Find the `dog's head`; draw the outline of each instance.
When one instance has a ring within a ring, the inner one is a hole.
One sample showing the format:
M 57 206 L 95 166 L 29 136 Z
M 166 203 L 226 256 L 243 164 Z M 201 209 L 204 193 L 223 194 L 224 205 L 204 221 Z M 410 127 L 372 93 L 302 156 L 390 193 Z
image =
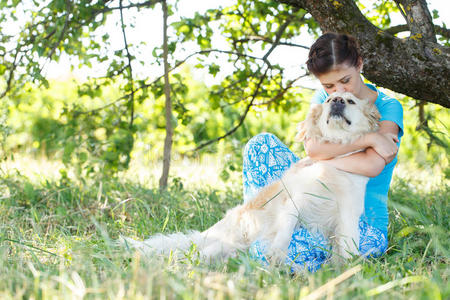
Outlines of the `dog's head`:
M 313 106 L 307 116 L 305 121 L 301 123 L 297 137 L 298 140 L 302 140 L 312 138 L 322 141 L 327 141 L 341 143 L 349 143 L 355 140 L 365 134 L 374 131 L 378 129 L 380 115 L 374 104 L 369 101 L 359 99 L 349 92 L 344 93 L 334 93 L 329 96 L 324 103 Z

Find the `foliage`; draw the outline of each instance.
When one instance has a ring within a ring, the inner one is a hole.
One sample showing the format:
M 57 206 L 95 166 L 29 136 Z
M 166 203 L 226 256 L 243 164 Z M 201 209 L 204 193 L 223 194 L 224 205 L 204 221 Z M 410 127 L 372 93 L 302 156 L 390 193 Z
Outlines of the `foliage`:
M 135 108 L 145 101 L 155 100 L 158 108 L 163 91 L 161 78 L 137 78 L 132 67 L 135 63 L 148 64 L 162 64 L 162 48 L 153 48 L 153 61 L 132 55 L 140 51 L 142 44 L 127 44 L 126 30 L 134 27 L 133 23 L 127 23 L 121 18 L 124 42 L 123 49 L 111 51 L 110 36 L 104 32 L 103 26 L 110 17 L 134 7 L 155 9 L 154 2 L 140 4 L 125 1 L 118 6 L 112 1 L 82 1 L 68 2 L 53 0 L 42 3 L 34 1 L 25 3 L 1 1 L 0 18 L 6 22 L 12 22 L 22 29 L 19 35 L 8 25 L 1 40 L 6 46 L 3 53 L 4 94 L 9 93 L 14 99 L 25 98 L 23 88 L 31 81 L 49 87 L 49 81 L 41 74 L 48 61 L 57 61 L 64 53 L 78 58 L 80 65 L 92 67 L 106 65 L 106 73 L 79 84 L 78 93 L 81 98 L 88 97 L 98 103 L 99 98 L 106 99 L 102 91 L 112 84 L 117 88 L 117 98 L 102 101 L 105 107 L 98 110 L 84 104 L 87 100 L 70 103 L 51 120 L 45 117 L 35 121 L 34 130 L 35 146 L 40 147 L 44 141 L 48 156 L 59 147 L 64 147 L 64 162 L 77 165 L 80 175 L 92 174 L 101 171 L 109 175 L 127 167 L 134 141 L 145 126 L 134 126 L 144 112 Z M 203 15 L 197 14 L 192 18 L 183 18 L 172 23 L 172 33 L 170 37 L 169 52 L 171 67 L 175 69 L 186 61 L 176 60 L 184 50 L 179 45 L 194 41 L 199 49 L 197 68 L 206 69 L 213 76 L 222 76 L 223 80 L 206 91 L 207 97 L 201 96 L 203 103 L 209 103 L 224 126 L 217 126 L 216 118 L 206 118 L 202 123 L 193 121 L 195 110 L 190 112 L 189 107 L 198 106 L 199 100 L 190 102 L 185 99 L 188 92 L 187 80 L 180 72 L 172 71 L 171 89 L 177 118 L 173 121 L 176 126 L 192 126 L 193 138 L 198 147 L 203 147 L 215 139 L 220 139 L 239 131 L 249 111 L 261 105 L 287 111 L 295 109 L 291 100 L 294 96 L 289 89 L 294 82 L 295 78 L 287 82 L 279 65 L 270 63 L 269 56 L 282 37 L 289 39 L 296 35 L 303 25 L 302 17 L 305 13 L 271 1 L 251 3 L 247 1 L 239 1 L 226 9 L 210 9 Z M 213 32 L 217 28 L 231 46 L 227 49 L 215 49 Z M 234 66 L 232 72 L 224 73 L 222 67 L 210 60 L 212 55 L 220 56 Z M 262 59 L 250 54 L 258 48 L 269 49 Z M 164 120 L 158 114 L 152 121 L 158 129 L 164 127 Z M 170 16 L 174 14 L 174 7 L 169 5 Z M 249 36 L 259 37 L 256 41 L 247 40 Z M 98 132 L 103 132 L 104 139 L 98 138 Z M 20 19 L 16 17 L 17 13 L 24 16 Z M 51 133 L 45 136 L 41 130 Z
M 138 55 L 145 50 L 143 42 L 129 43 L 126 36 L 135 25 L 133 18 L 119 18 L 119 13 L 126 16 L 136 9 L 136 15 L 159 10 L 158 1 L 137 2 L 123 1 L 10 1 L 2 0 L 0 4 L 0 18 L 2 22 L 0 76 L 1 97 L 9 101 L 9 124 L 13 127 L 15 144 L 10 149 L 25 145 L 44 151 L 46 155 L 62 158 L 68 166 L 74 166 L 80 176 L 111 176 L 127 167 L 134 150 L 143 149 L 145 144 L 153 160 L 160 157 L 165 121 L 163 117 L 163 83 L 158 74 L 138 75 L 134 70 L 137 65 L 145 65 L 147 69 L 159 70 L 162 63 L 162 47 L 154 47 L 151 57 Z M 213 8 L 189 17 L 177 15 L 177 1 L 169 1 L 170 28 L 169 45 L 169 59 L 171 70 L 171 88 L 174 109 L 175 145 L 176 152 L 189 155 L 198 155 L 196 149 L 211 153 L 240 152 L 246 140 L 263 130 L 273 131 L 286 142 L 306 109 L 301 103 L 310 98 L 310 91 L 294 87 L 306 72 L 300 60 L 296 72 L 288 72 L 276 62 L 282 47 L 292 47 L 304 52 L 308 47 L 302 44 L 306 35 L 317 36 L 320 31 L 317 23 L 306 11 L 273 1 L 237 0 L 226 7 Z M 49 81 L 44 74 L 48 63 L 59 60 L 69 54 L 72 64 L 102 70 L 96 77 L 77 82 L 77 93 L 65 83 Z M 362 0 L 357 3 L 373 24 L 385 29 L 391 25 L 391 15 L 398 12 L 397 6 L 388 1 L 374 1 L 364 7 Z M 123 39 L 118 46 L 104 27 L 116 20 L 115 28 L 123 32 Z M 211 85 L 201 84 L 191 78 L 198 70 L 215 79 Z M 445 136 L 433 134 L 433 123 L 429 127 L 424 127 L 434 144 L 447 145 Z M 422 137 L 415 136 L 406 149 L 423 148 Z M 430 119 L 437 119 L 446 112 L 429 105 Z M 438 150 L 432 147 L 424 164 L 430 160 Z M 229 161 L 227 168 L 239 168 L 238 164 Z M 419 156 L 407 150 L 408 159 Z M 59 90 L 59 100 L 54 95 L 55 89 Z M 28 117 L 19 113 L 27 111 Z M 42 87 L 50 88 L 45 92 Z
M 100 299 L 109 298 L 179 298 L 200 299 L 217 297 L 255 299 L 298 299 L 306 296 L 347 270 L 359 265 L 362 269 L 333 289 L 327 289 L 324 293 L 339 298 L 363 299 L 376 295 L 381 298 L 412 299 L 447 299 L 449 295 L 448 277 L 449 249 L 447 234 L 449 226 L 448 200 L 450 196 L 448 187 L 435 172 L 434 178 L 438 183 L 427 187 L 423 185 L 423 178 L 431 178 L 430 173 L 415 168 L 405 171 L 415 177 L 396 177 L 390 196 L 389 250 L 381 259 L 356 259 L 342 266 L 325 266 L 316 273 L 302 273 L 290 275 L 288 267 L 261 266 L 244 253 L 235 258 L 211 264 L 199 259 L 194 248 L 182 255 L 167 257 L 147 257 L 116 245 L 114 241 L 120 234 L 141 239 L 153 233 L 207 228 L 223 216 L 225 210 L 241 201 L 240 183 L 226 189 L 204 184 L 195 188 L 187 184 L 189 178 L 183 177 L 173 181 L 166 192 L 160 193 L 156 184 L 146 185 L 138 183 L 134 172 L 119 179 L 105 178 L 88 185 L 62 177 L 56 179 L 28 177 L 28 173 L 5 173 L 1 180 L 2 192 L 0 206 L 0 264 L 3 270 L 0 274 L 0 295 L 1 299 L 38 298 L 43 299 L 67 297 Z M 198 174 L 203 174 L 207 166 L 197 168 Z
M 87 175 L 98 176 L 98 170 L 107 177 L 127 168 L 131 155 L 145 156 L 153 160 L 161 159 L 162 142 L 164 134 L 164 121 L 163 116 L 164 102 L 161 97 L 156 99 L 152 97 L 136 104 L 136 114 L 131 129 L 121 105 L 108 105 L 112 99 L 120 98 L 119 93 L 120 87 L 113 85 L 103 88 L 102 97 L 91 98 L 86 96 L 79 97 L 76 82 L 69 81 L 50 81 L 50 89 L 29 88 L 9 99 L 9 114 L 8 123 L 12 130 L 7 145 L 8 151 L 22 151 L 45 155 L 49 158 L 63 160 L 69 169 L 74 168 L 81 179 Z M 192 156 L 198 154 L 190 151 L 203 142 L 225 133 L 232 125 L 233 119 L 238 113 L 230 107 L 224 110 L 220 107 L 215 108 L 207 105 L 207 86 L 193 79 L 190 69 L 186 68 L 173 79 L 183 81 L 180 89 L 187 85 L 184 96 L 175 98 L 175 142 L 176 154 Z M 283 140 L 290 141 L 295 133 L 295 124 L 302 120 L 308 106 L 303 104 L 301 98 L 290 100 L 288 112 L 278 111 L 278 107 L 272 107 L 269 111 L 263 108 L 258 112 L 249 114 L 245 124 L 238 129 L 231 139 L 205 148 L 203 153 L 239 153 L 232 157 L 238 159 L 244 145 L 248 139 L 262 131 L 277 132 Z M 232 168 L 239 168 L 239 162 L 233 159 L 228 165 Z
M 165 134 L 163 115 L 164 102 L 162 98 L 155 99 L 151 97 L 136 105 L 136 114 L 132 130 L 129 127 L 120 105 L 112 105 L 101 110 L 97 109 L 120 97 L 119 87 L 114 84 L 104 88 L 102 97 L 92 98 L 84 96 L 78 97 L 77 84 L 70 81 L 50 81 L 50 89 L 30 88 L 10 99 L 7 125 L 10 131 L 5 147 L 6 153 L 19 152 L 33 153 L 37 155 L 45 154 L 48 158 L 65 161 L 68 170 L 75 168 L 82 179 L 89 167 L 101 170 L 106 176 L 126 168 L 131 157 L 145 158 L 150 161 L 160 161 L 163 146 L 162 142 Z M 242 170 L 241 155 L 244 145 L 252 136 L 265 131 L 274 133 L 300 156 L 304 155 L 302 151 L 302 145 L 293 142 L 297 123 L 304 119 L 309 106 L 308 101 L 312 94 L 285 100 L 285 111 L 278 106 L 258 107 L 257 111 L 249 113 L 244 124 L 230 137 L 202 149 L 201 153 L 191 151 L 205 141 L 224 134 L 231 126 L 238 113 L 230 107 L 226 109 L 221 107 L 213 108 L 214 104 L 205 105 L 208 101 L 208 87 L 193 78 L 192 72 L 196 69 L 184 68 L 179 74 L 187 89 L 185 96 L 175 99 L 175 156 L 199 157 L 207 153 L 216 154 L 223 166 L 223 178 L 228 178 L 231 173 Z M 426 109 L 433 118 L 429 117 L 428 126 L 438 141 L 431 139 L 425 130 L 417 130 L 419 123 L 417 108 L 411 99 L 398 97 L 404 105 L 404 123 L 405 129 L 399 156 L 400 161 L 415 163 L 419 167 L 432 169 L 435 165 L 448 166 L 448 141 L 446 124 L 450 123 L 448 111 L 436 105 L 427 105 Z M 76 105 L 93 114 L 81 113 L 77 116 L 70 115 L 68 108 Z M 114 121 L 123 123 L 122 131 L 117 130 Z M 117 158 L 121 156 L 122 160 L 112 159 L 108 162 L 108 157 Z M 93 171 L 90 177 L 99 175 Z M 190 120 L 187 122 L 178 121 L 181 119 Z
M 437 165 L 443 166 L 449 177 L 450 171 L 449 165 L 450 143 L 448 134 L 449 130 L 448 125 L 450 121 L 450 116 L 448 109 L 435 105 L 427 105 L 426 108 L 425 124 L 420 120 L 418 112 L 418 107 L 415 106 L 416 101 L 407 98 L 403 99 L 405 114 L 404 119 L 405 127 L 405 131 L 399 155 L 404 161 L 408 161 L 413 164 L 417 164 L 421 168 L 427 168 L 431 169 Z
M 5 107 L 0 123 L 1 161 L 15 152 L 17 164 L 27 171 L 1 169 L 0 234 L 0 298 L 52 298 L 56 297 L 121 298 L 157 297 L 202 298 L 301 298 L 353 266 L 360 265 L 363 269 L 329 293 L 341 298 L 365 298 L 375 295 L 386 298 L 448 298 L 448 198 L 448 133 L 449 116 L 445 108 L 427 105 L 427 131 L 417 131 L 418 119 L 414 99 L 401 99 L 405 109 L 405 133 L 400 151 L 400 162 L 410 162 L 414 178 L 396 177 L 390 195 L 389 252 L 379 260 L 355 260 L 344 266 L 326 266 L 317 273 L 289 275 L 289 269 L 260 266 L 244 253 L 236 258 L 210 265 L 198 258 L 195 248 L 177 258 L 145 257 L 117 246 L 113 241 L 121 234 L 141 239 L 153 233 L 206 228 L 222 217 L 226 209 L 241 202 L 241 185 L 238 180 L 243 146 L 249 138 L 262 131 L 274 132 L 301 156 L 301 145 L 291 143 L 297 123 L 305 117 L 312 91 L 293 87 L 305 72 L 300 66 L 293 76 L 276 63 L 276 49 L 289 46 L 304 51 L 299 43 L 306 31 L 313 36 L 319 33 L 318 25 L 307 13 L 273 1 L 252 1 L 238 0 L 229 7 L 209 10 L 191 17 L 175 16 L 177 1 L 170 2 L 171 26 L 170 53 L 172 92 L 174 96 L 175 159 L 204 159 L 211 153 L 210 161 L 224 168 L 212 171 L 204 166 L 181 166 L 199 172 L 193 177 L 199 186 L 188 184 L 188 178 L 177 173 L 167 191 L 159 192 L 151 174 L 156 168 L 153 163 L 161 158 L 164 129 L 163 83 L 158 74 L 139 77 L 131 68 L 141 63 L 152 69 L 161 64 L 162 50 L 156 47 L 151 56 L 139 57 L 143 44 L 126 44 L 116 47 L 103 26 L 120 11 L 126 13 L 132 8 L 143 14 L 159 8 L 157 1 L 22 1 L 0 0 L 0 97 Z M 80 81 L 47 79 L 44 72 L 49 62 L 60 60 L 64 53 L 70 55 L 73 63 L 106 70 L 100 76 Z M 32 165 L 17 158 L 20 151 L 65 162 L 66 166 L 38 166 L 38 179 L 32 179 Z M 384 29 L 390 26 L 390 15 L 397 8 L 385 1 L 374 1 L 372 21 Z M 137 160 L 145 172 L 146 183 L 139 182 L 136 170 L 125 172 L 132 161 Z M 439 165 L 445 174 L 436 186 L 426 187 Z M 196 77 L 200 69 L 216 80 L 210 87 Z M 135 25 L 130 17 L 125 24 L 118 23 L 116 27 L 128 31 Z M 210 178 L 219 175 L 223 179 L 217 185 L 209 186 Z M 51 170 L 58 174 L 54 180 L 42 174 Z

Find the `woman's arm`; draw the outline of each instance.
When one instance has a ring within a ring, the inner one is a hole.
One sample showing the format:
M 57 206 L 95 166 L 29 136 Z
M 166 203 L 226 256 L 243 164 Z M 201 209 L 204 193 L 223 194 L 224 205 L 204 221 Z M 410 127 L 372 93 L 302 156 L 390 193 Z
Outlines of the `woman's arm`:
M 394 159 L 397 153 L 398 149 L 397 145 L 399 128 L 396 123 L 389 121 L 382 121 L 380 125 L 380 129 L 375 133 L 368 134 L 361 138 L 351 145 L 345 145 L 329 143 L 316 143 L 309 141 L 309 146 L 305 144 L 305 148 L 312 146 L 313 153 L 309 152 L 311 148 L 307 150 L 308 155 L 315 160 L 322 160 L 327 163 L 332 165 L 337 168 L 345 171 L 369 177 L 375 177 L 379 175 L 386 165 Z M 365 150 L 348 156 L 331 159 L 319 157 L 335 157 L 350 152 L 359 150 L 364 148 Z M 325 151 L 331 151 L 331 155 Z M 307 161 L 305 164 L 309 164 Z
M 367 148 L 365 151 L 359 152 L 348 156 L 326 160 L 321 161 L 336 167 L 336 168 L 341 170 L 369 177 L 375 177 L 379 175 L 382 171 L 386 165 L 386 161 L 375 151 L 371 148 Z
M 357 140 L 351 144 L 344 144 L 325 142 L 319 142 L 313 139 L 309 139 L 305 141 L 304 146 L 307 155 L 311 158 L 315 160 L 325 160 L 333 158 L 347 153 L 356 151 L 367 148 L 371 146 L 369 133 Z
M 329 159 L 351 152 L 366 149 L 371 147 L 388 163 L 393 160 L 398 150 L 396 143 L 398 142 L 398 137 L 399 128 L 397 124 L 391 121 L 381 121 L 379 130 L 376 132 L 367 134 L 350 144 L 320 143 L 311 139 L 307 140 L 304 144 L 305 150 L 308 156 L 315 160 L 324 160 Z

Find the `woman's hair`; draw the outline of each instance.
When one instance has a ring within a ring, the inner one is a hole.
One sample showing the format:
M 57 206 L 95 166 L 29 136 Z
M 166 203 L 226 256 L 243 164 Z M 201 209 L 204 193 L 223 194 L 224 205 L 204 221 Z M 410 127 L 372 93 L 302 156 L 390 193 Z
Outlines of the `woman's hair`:
M 360 65 L 360 59 L 361 57 L 356 39 L 354 37 L 344 34 L 339 34 L 330 32 L 324 34 L 317 39 L 311 47 L 309 53 L 307 62 L 306 62 L 308 70 L 315 75 L 320 75 L 328 72 L 335 66 L 341 64 L 346 64 L 350 66 L 357 67 Z

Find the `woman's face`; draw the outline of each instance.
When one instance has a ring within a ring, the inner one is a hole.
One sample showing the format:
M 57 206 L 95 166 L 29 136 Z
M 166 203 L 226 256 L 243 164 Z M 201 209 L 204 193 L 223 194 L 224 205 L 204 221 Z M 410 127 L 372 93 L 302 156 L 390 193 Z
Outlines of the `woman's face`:
M 362 67 L 362 63 L 360 67 L 349 66 L 346 64 L 340 64 L 328 72 L 317 76 L 317 77 L 328 94 L 331 94 L 335 92 L 349 92 L 353 94 L 357 97 L 361 97 L 362 89 L 364 84 L 361 78 L 360 73 Z

